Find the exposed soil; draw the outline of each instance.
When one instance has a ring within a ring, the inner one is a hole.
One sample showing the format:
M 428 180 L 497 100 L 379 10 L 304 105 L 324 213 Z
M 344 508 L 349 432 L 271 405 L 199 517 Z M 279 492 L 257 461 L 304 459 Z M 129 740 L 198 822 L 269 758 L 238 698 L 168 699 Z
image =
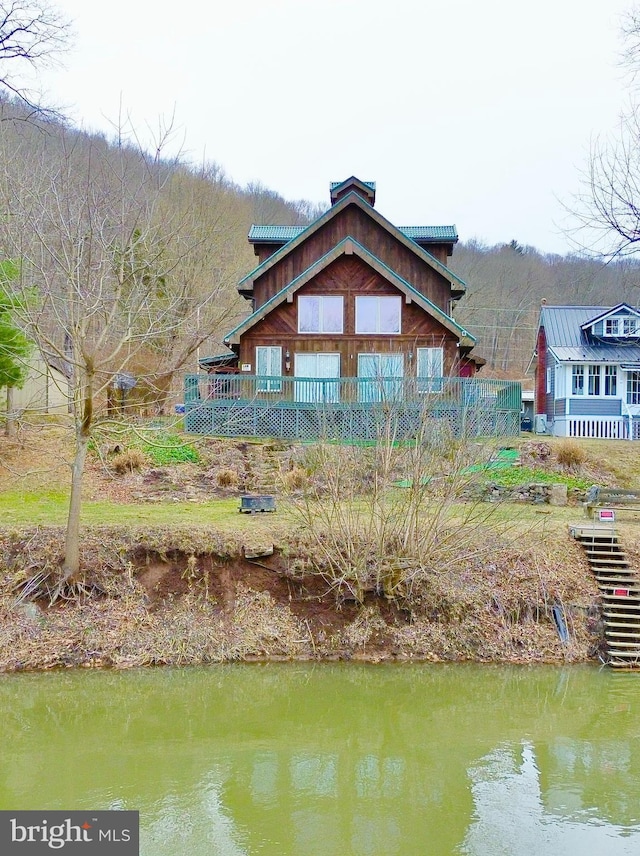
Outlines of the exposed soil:
M 59 587 L 63 532 L 55 526 L 0 532 L 0 671 L 68 666 L 117 666 L 199 663 L 241 659 L 406 659 L 520 662 L 570 662 L 597 659 L 604 645 L 598 591 L 580 547 L 563 532 L 547 532 L 543 541 L 535 530 L 519 534 L 517 542 L 501 540 L 491 528 L 478 532 L 478 555 L 444 567 L 432 567 L 427 556 L 407 575 L 411 582 L 392 597 L 370 587 L 357 603 L 349 588 L 311 568 L 309 548 L 297 533 L 287 539 L 248 545 L 241 534 L 224 537 L 213 529 L 93 527 L 84 533 L 82 548 L 83 578 L 70 587 Z M 288 474 L 295 473 L 307 452 L 290 444 L 266 444 L 206 439 L 198 441 L 201 463 L 151 466 L 117 476 L 112 465 L 115 448 L 103 448 L 87 462 L 86 497 L 123 503 L 196 502 L 248 492 L 277 492 Z M 65 486 L 69 474 L 63 453 L 69 450 L 69 434 L 61 428 L 31 431 L 3 444 L 0 465 L 0 490 L 55 488 Z M 528 441 L 520 444 L 522 464 L 559 469 L 548 443 Z M 610 470 L 594 455 L 581 465 L 582 475 L 605 485 L 616 481 Z M 562 605 L 571 631 L 571 643 L 563 646 L 555 629 L 551 606 Z M 640 563 L 640 545 L 632 541 L 624 546 Z

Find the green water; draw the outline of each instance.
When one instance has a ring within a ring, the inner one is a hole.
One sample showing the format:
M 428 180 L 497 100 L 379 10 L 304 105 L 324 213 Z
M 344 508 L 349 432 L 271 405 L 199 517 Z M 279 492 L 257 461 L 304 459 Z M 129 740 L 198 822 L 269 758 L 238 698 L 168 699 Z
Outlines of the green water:
M 518 668 L 468 665 L 321 665 L 273 664 L 126 672 L 64 672 L 0 677 L 0 809 L 139 809 L 142 856 L 395 856 L 455 854 L 504 854 L 508 856 L 603 856 L 640 853 L 640 675 L 587 667 Z

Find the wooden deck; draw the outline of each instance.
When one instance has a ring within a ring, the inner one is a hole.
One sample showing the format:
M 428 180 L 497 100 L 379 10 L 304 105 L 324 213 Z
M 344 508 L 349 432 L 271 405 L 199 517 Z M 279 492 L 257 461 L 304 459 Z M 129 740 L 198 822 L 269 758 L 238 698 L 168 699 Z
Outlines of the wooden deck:
M 392 434 L 394 439 L 405 439 L 419 436 L 518 436 L 520 427 L 520 385 L 514 382 L 457 378 L 406 379 L 256 377 L 243 375 L 189 375 L 185 380 L 185 430 L 194 433 L 222 436 L 270 437 L 297 440 L 328 438 L 343 440 L 371 440 Z

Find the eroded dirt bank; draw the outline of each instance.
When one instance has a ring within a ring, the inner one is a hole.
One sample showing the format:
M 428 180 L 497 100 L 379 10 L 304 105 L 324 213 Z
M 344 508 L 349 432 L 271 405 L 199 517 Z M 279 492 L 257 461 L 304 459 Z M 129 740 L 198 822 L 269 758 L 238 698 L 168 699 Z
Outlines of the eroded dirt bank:
M 466 559 L 445 568 L 430 568 L 427 556 L 414 573 L 411 568 L 392 598 L 382 590 L 369 589 L 357 603 L 347 587 L 309 570 L 303 540 L 249 545 L 208 530 L 108 527 L 89 528 L 83 535 L 83 578 L 74 589 L 56 589 L 64 532 L 55 527 L 0 532 L 0 669 L 5 672 L 66 666 L 125 667 L 158 664 L 187 664 L 258 659 L 470 660 L 504 662 L 569 662 L 597 659 L 603 642 L 598 591 L 579 546 L 562 535 L 525 535 L 515 544 L 496 544 L 489 557 Z M 560 642 L 551 611 L 554 603 L 563 607 L 571 637 L 569 645 Z

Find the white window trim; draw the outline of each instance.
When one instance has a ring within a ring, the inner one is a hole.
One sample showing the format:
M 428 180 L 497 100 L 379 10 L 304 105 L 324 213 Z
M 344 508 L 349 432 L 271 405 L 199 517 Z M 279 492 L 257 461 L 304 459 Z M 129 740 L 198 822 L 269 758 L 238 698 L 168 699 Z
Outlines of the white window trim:
M 393 295 L 372 295 L 365 294 L 356 296 L 355 301 L 355 333 L 359 335 L 374 335 L 393 336 L 402 334 L 402 297 Z M 399 302 L 399 330 L 391 332 L 382 331 L 379 329 L 380 325 L 380 309 L 381 301 L 389 299 Z M 376 320 L 378 329 L 374 331 L 372 330 L 361 330 L 359 327 L 359 321 L 358 302 L 360 298 L 376 299 L 377 303 L 377 307 Z
M 604 337 L 617 338 L 636 338 L 640 337 L 640 317 L 626 314 L 613 316 L 604 319 L 603 324 L 603 330 L 602 334 Z M 633 322 L 635 329 L 631 331 L 624 332 L 625 322 L 628 326 L 629 322 Z M 611 332 L 607 331 L 607 323 L 612 325 L 615 321 L 616 332 Z
M 618 389 L 619 385 L 618 366 L 609 364 L 604 366 L 602 381 L 602 396 L 608 398 L 618 398 L 619 394 Z M 607 392 L 607 378 L 613 378 L 615 383 L 615 392 Z M 613 372 L 607 373 L 613 368 Z
M 442 392 L 442 380 L 444 372 L 444 349 L 441 347 L 420 347 L 416 349 L 416 377 L 418 384 L 418 389 L 419 393 Z M 418 374 L 421 361 L 421 354 L 426 354 L 426 358 L 427 364 L 433 365 L 434 361 L 439 361 L 440 372 L 437 374 Z M 434 356 L 440 359 L 433 360 Z
M 255 353 L 256 378 L 270 378 L 275 377 L 280 378 L 282 374 L 282 346 L 256 346 Z M 274 360 L 280 368 L 277 373 L 262 375 L 258 373 L 259 360 L 258 353 L 261 350 L 266 350 L 272 352 L 267 360 L 272 369 Z M 282 393 L 282 380 L 269 380 L 257 380 L 256 385 L 256 392 L 267 393 Z M 273 351 L 278 351 L 277 357 L 274 357 Z
M 300 295 L 298 298 L 298 333 L 304 335 L 339 335 L 344 333 L 344 297 L 341 295 Z M 321 329 L 316 331 L 300 329 L 300 301 L 307 299 L 320 299 L 320 325 Z M 341 303 L 341 325 L 339 331 L 327 331 L 323 329 L 323 322 L 324 318 L 323 309 L 323 302 L 325 298 L 340 299 Z

